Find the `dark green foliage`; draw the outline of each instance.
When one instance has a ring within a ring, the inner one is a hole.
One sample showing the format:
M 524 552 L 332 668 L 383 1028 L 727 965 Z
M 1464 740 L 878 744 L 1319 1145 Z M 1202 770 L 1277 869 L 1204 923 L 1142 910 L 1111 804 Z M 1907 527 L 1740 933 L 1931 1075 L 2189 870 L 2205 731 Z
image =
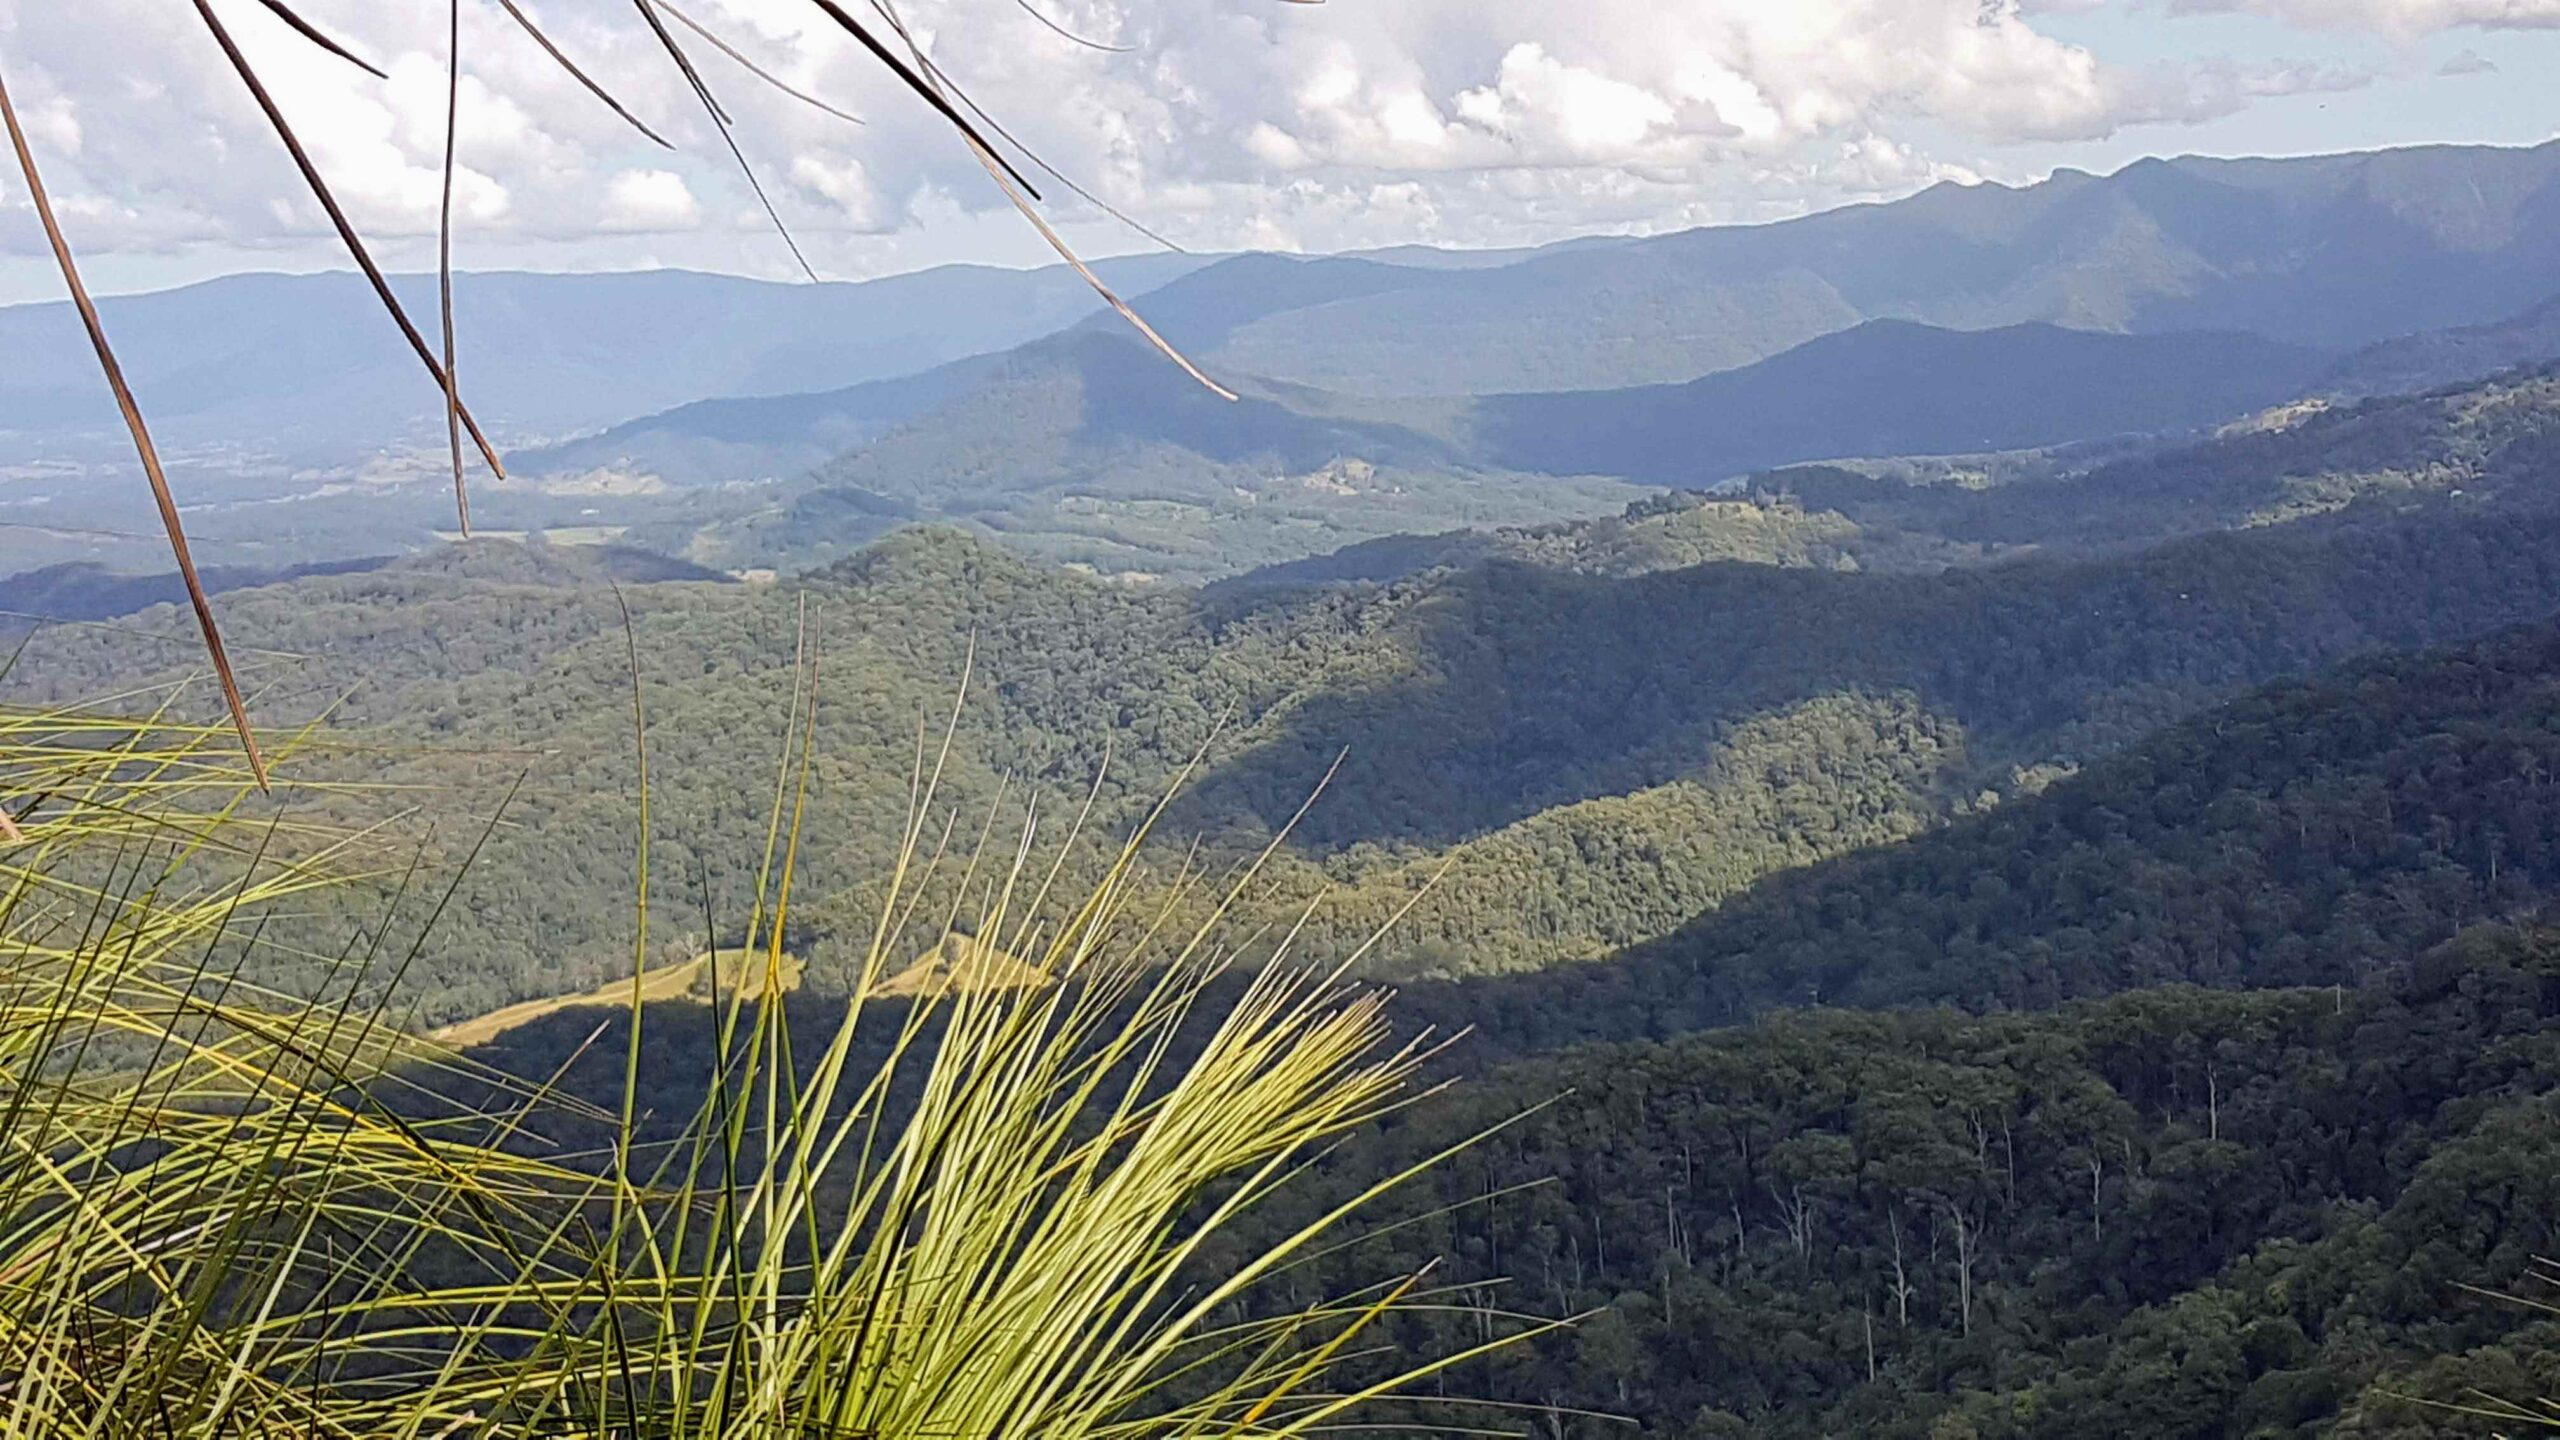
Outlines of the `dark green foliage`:
M 1271 878 L 1275 915 L 1336 886 L 1315 937 L 1347 950 L 1449 862 L 1453 873 L 1371 963 L 1378 974 L 1450 976 L 1534 968 L 1652 939 L 1775 872 L 1905 838 L 2113 751 L 2245 688 L 2373 651 L 2445 643 L 2560 608 L 2560 518 L 2523 464 L 2484 495 L 2187 539 L 2142 553 L 1891 574 L 1720 562 L 1653 571 L 1656 557 L 1733 539 L 1802 544 L 1816 517 L 1780 506 L 1693 504 L 1518 543 L 1555 565 L 1506 560 L 1385 585 L 1199 592 L 1112 584 L 1040 566 L 953 533 L 912 532 L 798 583 L 631 586 L 657 763 L 661 913 L 701 916 L 733 939 L 762 847 L 803 602 L 829 656 L 797 945 L 857 918 L 901 820 L 920 731 L 938 727 L 974 644 L 980 683 L 961 715 L 946 798 L 973 828 L 1010 784 L 1068 815 L 1109 757 L 1094 834 L 1118 834 L 1217 736 L 1164 832 L 1224 864 L 1261 848 L 1340 756 L 1343 768 Z M 455 555 L 452 575 L 418 565 L 227 595 L 226 622 L 256 658 L 271 724 L 329 707 L 382 748 L 342 773 L 422 787 L 439 863 L 459 858 L 516 774 L 529 782 L 443 923 L 453 938 L 427 992 L 436 1016 L 592 985 L 624 962 L 633 821 L 627 663 L 614 596 L 543 554 L 501 545 Z M 1794 961 L 1740 987 L 1647 980 L 1637 1005 L 1666 1026 L 1721 1022 L 1734 1006 L 1842 995 L 1848 960 Z M 69 629 L 45 635 L 15 683 L 64 700 L 119 690 L 135 678 L 131 636 Z M 2243 976 L 2257 963 L 2227 959 L 2157 973 Z M 1610 1002 L 1557 1008 L 1548 1023 L 1571 1026 Z M 2518 860 L 2509 887 L 2544 878 Z
M 1286 726 L 1207 778 L 1189 815 L 1234 808 L 1285 815 L 1306 776 L 1349 746 L 1344 777 L 1355 804 L 1319 810 L 1308 837 L 1327 846 L 1367 838 L 1445 840 L 1592 794 L 1623 793 L 1676 776 L 1725 726 L 1845 689 L 1914 695 L 1930 712 L 1958 723 L 1976 759 L 2001 768 L 2095 757 L 2236 690 L 2373 650 L 2417 646 L 2546 614 L 2560 601 L 2560 515 L 2537 514 L 2372 527 L 2292 527 L 2197 539 L 2120 560 L 2023 563 L 1921 576 L 1879 576 L 1718 564 L 1615 581 L 1498 564 L 1391 593 L 1410 671 L 1381 684 L 1303 699 Z
M 2039 1018 L 1813 1012 L 1658 1046 L 1598 1049 L 1504 1069 L 1342 1151 L 1265 1223 L 1284 1230 L 1373 1178 L 1541 1104 L 1380 1216 L 1382 1234 L 1338 1258 L 1345 1267 L 1448 1257 L 1439 1279 L 1480 1302 L 1551 1313 L 1597 1311 L 1582 1327 L 1452 1378 L 1451 1391 L 1626 1415 L 1660 1436 L 2187 1437 L 2325 1434 L 2489 1434 L 2390 1398 L 2412 1371 L 2442 1396 L 2456 1374 L 2524 1399 L 2550 1376 L 2524 1310 L 2467 1295 L 2459 1287 L 2515 1284 L 2560 1231 L 2560 946 L 2549 932 L 2475 931 L 2367 988 L 2242 994 L 2163 988 Z M 1622 1428 L 1566 1417 L 1557 1434 L 1603 1436 Z M 1452 1313 L 1434 1329 L 1464 1334 L 1473 1317 Z
M 1774 877 L 1678 933 L 1603 965 L 1408 997 L 1408 1013 L 1471 1021 L 1504 1050 L 1684 1032 L 1777 1005 L 1950 1003 L 1977 1008 L 2029 1008 L 2171 981 L 2231 986 L 2351 983 L 2469 923 L 2533 910 L 2560 879 L 2560 630 L 2546 623 L 2453 652 L 2370 662 L 2323 681 L 2279 686 L 2212 709 L 2048 788 L 1913 841 Z
M 1836 510 L 1863 528 L 1914 532 L 1992 549 L 2122 547 L 2190 534 L 2332 514 L 2352 523 L 2431 505 L 2458 512 L 2497 504 L 2547 504 L 2560 466 L 2560 371 L 2547 366 L 2460 389 L 2366 401 L 2333 409 L 2306 407 L 2192 446 L 2159 448 L 2054 478 L 1977 487 L 1954 484 L 1912 485 L 1831 467 L 1806 467 L 1756 478 L 1754 492 L 1787 496 L 1811 510 Z

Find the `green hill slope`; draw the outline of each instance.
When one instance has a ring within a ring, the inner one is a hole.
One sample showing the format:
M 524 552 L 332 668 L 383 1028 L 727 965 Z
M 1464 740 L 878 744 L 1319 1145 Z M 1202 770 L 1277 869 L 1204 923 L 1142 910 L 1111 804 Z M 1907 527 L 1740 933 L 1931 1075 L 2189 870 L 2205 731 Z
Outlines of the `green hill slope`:
M 1348 945 L 1396 910 L 1445 861 L 1457 867 L 1376 962 L 1390 974 L 1485 973 L 1595 957 L 1665 931 L 1770 873 L 1922 832 L 2062 765 L 2091 761 L 2249 686 L 2370 651 L 2453 639 L 2560 609 L 2560 515 L 2281 527 L 2188 541 L 2140 556 L 1898 576 L 1718 564 L 1617 580 L 1505 564 L 1394 588 L 1216 599 L 1081 579 L 947 532 L 905 535 L 805 583 L 775 586 L 655 584 L 630 589 L 649 705 L 668 912 L 742 918 L 791 685 L 789 663 L 804 600 L 831 636 L 808 874 L 809 924 L 851 923 L 901 821 L 917 725 L 943 712 L 973 644 L 981 683 L 963 714 L 945 801 L 971 815 L 1014 782 L 1071 808 L 1108 759 L 1099 830 L 1125 826 L 1211 735 L 1223 735 L 1165 830 L 1230 856 L 1259 848 L 1347 746 L 1341 770 L 1274 876 L 1276 907 L 1334 886 L 1311 939 Z M 627 659 L 612 591 L 393 571 L 232 592 L 224 612 L 273 720 L 329 706 L 374 746 L 371 777 L 417 787 L 454 854 L 520 771 L 531 780 L 451 912 L 450 1004 L 470 1010 L 593 984 L 621 956 L 633 831 Z M 22 693 L 77 697 L 133 680 L 134 640 L 119 631 L 58 630 L 41 635 L 21 669 Z M 181 629 L 166 611 L 133 623 Z
M 1674 1035 L 1782 1005 L 2037 1007 L 2169 981 L 2225 986 L 2350 983 L 2469 924 L 2536 912 L 2560 881 L 2560 624 L 2543 623 L 2449 651 L 2366 661 L 2322 680 L 2279 685 L 2211 709 L 2041 790 L 1912 841 L 1773 877 L 1674 934 L 1604 964 L 1414 995 L 1413 1013 L 1475 1023 L 1501 1051 L 1539 1050 L 1583 1040 Z
M 2162 988 L 2044 1016 L 1794 1014 L 1661 1046 L 1609 1047 L 1501 1069 L 1334 1155 L 1268 1224 L 1281 1232 L 1398 1168 L 1535 1109 L 1401 1196 L 1373 1222 L 1381 1233 L 1305 1279 L 1310 1290 L 1365 1266 L 1440 1258 L 1453 1310 L 1381 1338 L 1417 1350 L 1477 1331 L 1469 1303 L 1588 1319 L 1451 1379 L 1451 1392 L 1562 1409 L 1552 1434 L 1800 1437 L 2359 1436 L 2524 1434 L 2411 1402 L 2547 1395 L 2553 1326 L 2462 1287 L 2515 1288 L 2554 1242 L 2560 1162 L 2560 938 L 2499 928 L 2469 935 L 2364 989 L 2225 994 Z
M 2560 470 L 2560 369 L 2545 365 L 2446 390 L 2325 407 L 2318 404 L 2282 410 L 2198 444 L 2149 450 L 2093 466 L 2010 483 L 1910 483 L 1829 466 L 1782 471 L 1754 480 L 1755 492 L 1786 495 L 1810 510 L 1835 510 L 1861 527 L 1917 533 L 1992 550 L 2122 548 L 2200 532 L 2254 527 L 2324 515 L 2388 517 L 2418 506 L 2539 505 L 2551 500 Z
M 775 585 L 658 584 L 630 588 L 659 789 L 663 907 L 742 927 L 805 607 L 828 638 L 827 684 L 798 947 L 828 984 L 831 929 L 853 930 L 902 820 L 918 725 L 944 713 L 973 648 L 981 682 L 963 712 L 945 801 L 972 816 L 1007 792 L 1071 810 L 1108 761 L 1093 834 L 1118 833 L 1214 738 L 1164 831 L 1227 858 L 1258 851 L 1341 759 L 1271 876 L 1275 914 L 1330 889 L 1309 936 L 1347 951 L 1449 868 L 1372 965 L 1396 977 L 1478 975 L 1591 960 L 1662 935 L 1775 874 L 1912 837 L 2024 793 L 2254 687 L 2372 653 L 2455 642 L 2560 611 L 2560 510 L 2550 493 L 2548 384 L 2501 385 L 2361 408 L 2156 459 L 2113 514 L 2161 532 L 2243 513 L 2292 484 L 2285 457 L 2425 478 L 2330 511 L 2162 543 L 1951 569 L 1846 570 L 1812 564 L 1813 536 L 1855 561 L 1884 529 L 1800 506 L 1681 505 L 1584 528 L 1511 537 L 1524 555 L 1373 585 L 1195 590 L 1105 583 L 946 530 L 906 532 L 806 578 Z M 336 773 L 417 787 L 442 854 L 458 855 L 519 772 L 528 786 L 445 921 L 461 936 L 439 1003 L 470 1011 L 592 985 L 618 961 L 633 843 L 627 657 L 613 592 L 500 545 L 449 575 L 402 567 L 226 594 L 223 612 L 273 721 L 329 709 L 374 747 Z M 123 692 L 137 679 L 136 641 L 123 631 L 47 631 L 13 678 L 24 693 L 69 698 Z M 1852 993 L 1819 968 L 1764 977 L 1734 996 L 1666 980 L 1665 1023 L 1715 1022 L 1733 1005 Z M 2011 503 L 2019 536 L 2063 513 L 2044 488 L 2112 484 L 2105 468 L 2078 481 L 1900 488 Z M 1727 540 L 1792 563 L 1671 563 Z M 1883 998 L 1941 992 L 1893 990 L 1922 960 L 1904 956 L 1877 970 Z M 163 609 L 125 626 L 185 633 L 186 617 Z M 183 668 L 196 654 L 184 638 L 160 654 Z

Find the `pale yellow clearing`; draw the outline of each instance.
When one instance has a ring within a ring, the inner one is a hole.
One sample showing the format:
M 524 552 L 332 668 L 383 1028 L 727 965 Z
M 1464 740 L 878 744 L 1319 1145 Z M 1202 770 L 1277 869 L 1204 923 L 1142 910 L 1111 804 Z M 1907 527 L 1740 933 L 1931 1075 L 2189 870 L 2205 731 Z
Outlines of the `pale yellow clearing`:
M 886 997 L 915 997 L 938 995 L 956 988 L 967 991 L 998 991 L 1032 989 L 1048 983 L 1046 971 L 986 941 L 954 931 L 923 954 L 912 964 L 877 987 L 874 993 Z
M 567 1009 L 598 1006 L 627 1007 L 633 995 L 633 982 L 626 977 L 583 992 L 514 1004 L 431 1032 L 430 1038 L 461 1049 L 486 1044 L 519 1027 Z M 707 952 L 692 959 L 643 972 L 639 980 L 640 998 L 646 1003 L 690 998 L 706 1002 L 713 998 L 713 955 Z M 717 952 L 719 998 L 725 1001 L 743 985 L 750 999 L 759 997 L 764 989 L 767 953 L 727 949 Z M 787 954 L 782 957 L 781 989 L 787 993 L 798 988 L 805 968 L 803 959 Z
M 941 995 L 955 989 L 973 992 L 1026 990 L 1048 983 L 1044 970 L 982 940 L 954 932 L 920 955 L 914 962 L 875 988 L 881 998 L 910 998 Z M 644 972 L 637 987 L 644 1004 L 676 1000 L 726 1001 L 743 988 L 749 999 L 761 998 L 766 977 L 767 953 L 726 949 Z M 565 1010 L 584 1007 L 628 1007 L 634 992 L 632 980 L 622 978 L 582 992 L 518 1003 L 430 1032 L 430 1038 L 459 1049 L 491 1043 L 511 1031 Z M 781 990 L 795 992 L 802 982 L 806 964 L 799 956 L 782 956 Z M 716 993 L 713 983 L 715 962 L 718 966 Z

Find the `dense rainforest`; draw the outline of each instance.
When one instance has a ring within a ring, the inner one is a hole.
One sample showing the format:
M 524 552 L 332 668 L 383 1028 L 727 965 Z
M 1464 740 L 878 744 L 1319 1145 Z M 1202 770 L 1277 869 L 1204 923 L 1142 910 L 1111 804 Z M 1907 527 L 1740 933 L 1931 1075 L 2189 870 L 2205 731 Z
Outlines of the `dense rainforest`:
M 1310 1294 L 1351 1274 L 1447 1256 L 1435 1279 L 1481 1306 L 1590 1318 L 1450 1379 L 1452 1393 L 1638 1419 L 1642 1433 L 1689 1437 L 2425 1436 L 2493 1433 L 2432 1405 L 2550 1394 L 2556 1333 L 2537 1311 L 2495 1294 L 2543 1298 L 2532 1273 L 2560 1218 L 2560 938 L 2543 929 L 2480 926 L 2359 986 L 2230 994 L 2170 985 L 2038 1016 L 1814 1010 L 1662 1044 L 1587 1049 L 1503 1068 L 1339 1151 L 1264 1221 L 1283 1231 L 1378 1178 L 1484 1131 L 1490 1135 L 1376 1213 L 1374 1237 L 1296 1282 Z M 1628 1431 L 1577 1412 L 1548 1421 L 1552 1434 L 1600 1436 Z M 1484 1324 L 1462 1304 L 1417 1331 Z M 1456 1337 L 1415 1332 L 1398 1343 L 1423 1351 Z
M 2447 651 L 2369 659 L 2314 681 L 2279 684 L 2212 708 L 2046 788 L 1913 839 L 1776 876 L 1671 934 L 1601 963 L 1408 991 L 1409 1015 L 1471 1024 L 1500 1053 L 1670 1035 L 1794 1004 L 1953 1004 L 1976 1008 L 2036 1008 L 2162 982 L 2239 986 L 2354 983 L 2470 924 L 2537 913 L 2560 878 L 2560 624 L 2540 623 Z
M 2559 1332 L 2535 1309 L 2560 1207 L 2560 935 L 2531 925 L 2480 925 L 2353 985 L 2240 992 L 2163 985 L 2039 1014 L 1804 1009 L 1664 1043 L 1585 1047 L 1477 1071 L 1464 1041 L 1451 1054 L 1467 1079 L 1334 1148 L 1198 1263 L 1204 1276 L 1439 1153 L 1455 1154 L 1361 1213 L 1360 1239 L 1299 1264 L 1230 1309 L 1229 1319 L 1293 1308 L 1382 1274 L 1430 1266 L 1436 1304 L 1375 1337 L 1378 1357 L 1450 1354 L 1539 1315 L 1577 1322 L 1445 1375 L 1437 1393 L 1513 1407 L 1475 1417 L 1551 1435 L 2033 1437 L 2090 1433 L 2168 1437 L 2491 1435 L 2446 1407 L 2553 1393 Z M 611 1011 L 552 1015 L 477 1053 L 508 1072 L 558 1073 L 569 1092 L 607 1103 L 619 1096 L 622 1020 Z M 640 1112 L 682 1117 L 717 1049 L 713 1011 L 680 1004 L 652 1010 Z M 803 1056 L 817 1055 L 841 1008 L 802 1001 Z M 865 1018 L 859 1054 L 888 1044 L 896 1014 Z

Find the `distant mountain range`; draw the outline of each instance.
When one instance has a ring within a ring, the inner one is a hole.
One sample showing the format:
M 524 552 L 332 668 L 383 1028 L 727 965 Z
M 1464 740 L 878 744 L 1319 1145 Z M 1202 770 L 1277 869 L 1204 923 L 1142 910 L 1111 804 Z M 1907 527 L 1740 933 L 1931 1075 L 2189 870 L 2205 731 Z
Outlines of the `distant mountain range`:
M 1395 270 L 1391 286 L 1373 269 L 1345 272 L 1354 294 L 1272 309 L 1233 326 L 1208 354 L 1225 368 L 1357 393 L 1449 395 L 1672 383 L 1747 364 L 1869 319 L 1904 319 L 1968 330 L 2035 322 L 2119 332 L 2242 331 L 2298 345 L 2341 350 L 2423 330 L 2495 322 L 2560 293 L 2560 141 L 2529 149 L 2441 146 L 2287 160 L 2150 159 L 2103 178 L 2066 170 L 2029 187 L 1941 185 L 1898 202 L 1849 207 L 1778 224 L 1700 229 L 1638 241 L 1544 253 L 1493 270 Z M 1220 267 L 1188 278 L 1190 305 L 1233 280 L 1239 314 L 1251 304 L 1252 279 Z
M 1941 186 L 1897 203 L 1846 209 L 1775 225 L 1722 228 L 1429 263 L 1408 252 L 1312 259 L 1240 255 L 1174 277 L 1144 297 L 1150 323 L 1215 373 L 1302 386 L 1278 401 L 1333 418 L 1358 413 L 1431 435 L 1473 464 L 1550 473 L 1598 473 L 1690 483 L 1813 458 L 2000 449 L 2211 424 L 2307 392 L 2365 395 L 2469 380 L 2560 349 L 2560 144 L 2528 150 L 2446 147 L 2289 161 L 2146 161 L 2104 179 L 2071 172 L 2025 188 Z M 906 386 L 866 386 L 783 401 L 693 406 L 528 457 L 539 468 L 628 465 L 676 481 L 781 476 L 920 420 L 993 372 L 965 361 Z M 1179 377 L 1134 352 L 1111 351 L 1137 368 L 1126 385 L 1180 390 Z M 1116 332 L 1117 318 L 1097 314 L 1079 328 Z
M 1704 228 L 1644 239 L 1585 239 L 1522 252 L 1439 252 L 1410 247 L 1321 260 L 1155 254 L 1102 263 L 1166 334 L 1220 370 L 1361 395 L 1467 395 L 1677 383 L 1750 364 L 1869 320 L 1895 319 L 1969 331 L 2034 323 L 2135 334 L 2226 330 L 2335 353 L 2417 332 L 2496 324 L 2560 294 L 2560 141 L 2532 148 L 2440 146 L 2284 160 L 2146 159 L 2104 178 L 2067 170 L 2027 187 L 1940 185 L 1897 202 L 1843 208 L 1777 224 Z M 688 273 L 465 276 L 460 301 L 475 404 L 521 441 L 595 430 L 699 399 L 818 393 L 1014 346 L 1094 315 L 1099 307 L 1072 272 L 955 266 L 858 284 L 788 285 Z M 110 301 L 106 315 L 156 416 L 195 437 L 399 437 L 432 429 L 433 395 L 358 279 L 268 274 Z M 112 421 L 84 372 L 46 359 L 75 336 L 66 306 L 0 308 L 0 427 L 41 436 Z M 408 276 L 399 285 L 424 316 L 432 281 Z
M 807 396 L 700 402 L 518 458 L 530 470 L 629 469 L 678 482 L 785 477 L 846 451 L 817 476 L 935 504 L 992 487 L 1015 492 L 1102 481 L 1113 457 L 1140 448 L 1188 453 L 1208 467 L 1249 461 L 1303 471 L 1346 456 L 1374 464 L 1434 463 L 1551 474 L 1594 474 L 1695 486 L 1807 460 L 2024 448 L 2121 433 L 2175 432 L 2220 422 L 2294 396 L 2328 362 L 2324 353 L 2244 334 L 2115 335 L 2036 324 L 1973 332 L 1878 320 L 1825 336 L 1764 361 L 1675 386 L 1490 396 L 1471 401 L 1366 401 L 1292 384 L 1240 380 L 1246 397 L 1231 407 L 1181 377 L 1131 337 L 1094 324 L 999 357 L 969 358 L 918 376 Z M 1186 329 L 1214 323 L 1175 308 Z
M 1077 328 L 990 360 L 965 361 L 918 379 L 855 387 L 799 419 L 798 436 L 917 403 L 932 389 L 957 393 L 793 483 L 767 488 L 743 514 L 730 494 L 705 495 L 696 514 L 638 537 L 721 568 L 796 568 L 845 554 L 900 526 L 921 520 L 962 523 L 1006 536 L 1030 552 L 1123 574 L 1206 578 L 1384 535 L 1463 524 L 1513 524 L 1594 516 L 1618 509 L 1642 492 L 1621 479 L 1521 474 L 1486 461 L 1446 435 L 1376 417 L 1349 400 L 1281 383 L 1240 381 L 1240 398 L 1229 402 L 1182 376 L 1135 337 L 1114 328 Z M 661 416 L 637 428 L 617 462 L 655 468 L 632 454 L 681 457 L 704 444 L 705 425 L 728 426 L 764 402 L 729 402 L 693 417 Z
M 595 434 L 518 450 L 509 457 L 512 468 L 530 474 L 628 470 L 680 485 L 790 478 L 872 442 L 895 427 L 961 395 L 996 371 L 1000 357 L 975 355 L 916 374 L 811 393 L 698 400 L 616 424 Z
M 1800 462 L 2012 452 L 2129 436 L 2182 437 L 2277 406 L 2446 386 L 2560 355 L 2560 142 L 2528 149 L 2446 146 L 2282 161 L 2149 160 L 2102 178 L 2068 170 L 2032 187 L 1955 186 L 1782 223 L 1567 242 L 1531 251 L 1131 257 L 1101 267 L 1168 339 L 1245 397 L 1219 402 L 1149 350 L 1070 272 L 953 267 L 856 285 L 784 285 L 686 273 L 462 278 L 465 389 L 531 484 L 485 492 L 484 524 L 630 540 L 728 569 L 821 562 L 914 519 L 962 522 L 1014 537 L 1033 553 L 1120 573 L 1206 579 L 1406 531 L 1590 517 L 1624 505 L 1630 485 L 1698 487 Z M 185 484 L 208 559 L 268 566 L 431 545 L 451 507 L 421 457 L 441 443 L 435 395 L 357 279 L 249 276 L 109 304 L 108 318 L 162 435 L 189 459 Z M 84 557 L 130 566 L 156 529 L 137 487 L 47 483 L 120 455 L 114 418 L 85 368 L 55 362 L 77 344 L 63 306 L 0 309 L 0 463 L 30 482 L 0 490 L 8 566 Z M 400 287 L 427 314 L 432 282 L 407 276 Z M 290 549 L 269 500 L 293 505 Z
M 915 373 L 960 356 L 1005 349 L 1070 325 L 1101 307 L 1088 285 L 1064 266 L 1030 271 L 951 265 L 865 283 L 790 284 L 673 270 L 579 275 L 495 273 L 458 276 L 457 305 L 465 397 L 496 436 L 513 443 L 559 438 L 710 396 L 797 394 Z M 360 276 L 241 274 L 169 292 L 110 299 L 101 308 L 121 359 L 157 429 L 177 444 L 261 447 L 295 459 L 359 456 L 387 446 L 437 441 L 442 432 L 436 389 Z M 0 438 L 12 450 L 57 450 L 87 438 L 108 450 L 123 440 L 68 304 L 0 307 Z M 1139 292 L 1208 262 L 1208 256 L 1162 255 L 1103 262 L 1101 270 L 1113 284 Z M 416 322 L 432 331 L 437 304 L 434 276 L 398 276 L 393 286 Z

